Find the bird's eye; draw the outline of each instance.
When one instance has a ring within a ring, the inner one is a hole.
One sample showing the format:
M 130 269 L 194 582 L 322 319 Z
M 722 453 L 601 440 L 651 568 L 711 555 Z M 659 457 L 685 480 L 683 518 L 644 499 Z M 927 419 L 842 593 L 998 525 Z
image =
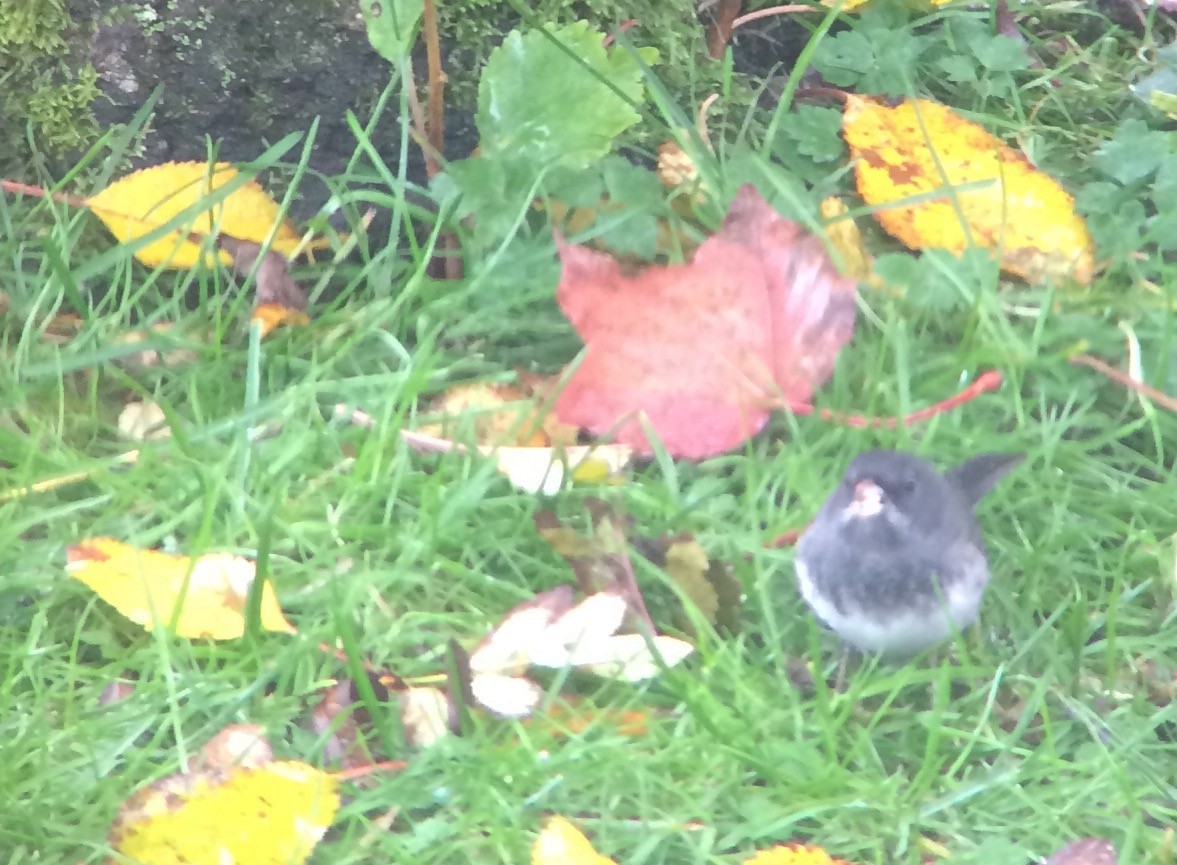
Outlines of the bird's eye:
M 902 495 L 909 495 L 915 491 L 916 485 L 915 481 L 911 479 L 906 479 L 899 484 L 899 493 Z

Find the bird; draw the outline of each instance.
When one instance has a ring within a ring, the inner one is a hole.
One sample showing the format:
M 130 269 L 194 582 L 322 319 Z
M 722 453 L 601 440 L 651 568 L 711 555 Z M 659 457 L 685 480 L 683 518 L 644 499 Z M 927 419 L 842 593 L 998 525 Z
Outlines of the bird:
M 814 614 L 845 643 L 865 653 L 892 658 L 910 658 L 931 645 L 947 640 L 976 621 L 990 575 L 982 533 L 972 509 L 1008 473 L 1024 459 L 1024 453 L 984 453 L 942 473 L 931 461 L 907 452 L 877 449 L 856 456 L 847 468 L 840 483 L 796 542 L 794 569 L 800 593 Z

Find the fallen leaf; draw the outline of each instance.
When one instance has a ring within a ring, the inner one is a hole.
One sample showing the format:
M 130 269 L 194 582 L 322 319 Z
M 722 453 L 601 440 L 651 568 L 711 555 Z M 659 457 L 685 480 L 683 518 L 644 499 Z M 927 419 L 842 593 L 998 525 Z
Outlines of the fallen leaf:
M 135 368 L 149 368 L 157 366 L 172 367 L 195 362 L 199 356 L 196 350 L 188 347 L 169 348 L 162 350 L 152 347 L 119 356 L 116 361 L 125 366 Z M 174 325 L 169 322 L 158 322 L 144 329 L 136 329 L 119 334 L 112 338 L 112 344 L 125 347 L 136 347 L 150 340 L 166 340 L 171 341 L 177 339 Z
M 855 283 L 837 272 L 820 241 L 774 211 L 751 185 L 744 185 L 736 195 L 720 232 L 703 242 L 688 265 L 653 265 L 633 277 L 625 274 L 617 261 L 602 253 L 556 240 L 563 270 L 557 294 L 559 304 L 586 344 L 585 355 L 555 403 L 559 419 L 600 435 L 609 433 L 644 456 L 654 452 L 639 419 L 644 417 L 672 456 L 705 458 L 737 446 L 763 427 L 771 409 L 807 403 L 813 389 L 830 376 L 837 353 L 852 333 L 855 314 Z
M 125 438 L 137 441 L 158 440 L 171 437 L 171 429 L 160 406 L 153 401 L 133 401 L 126 404 L 120 413 L 117 422 L 119 433 Z
M 577 428 L 558 423 L 544 403 L 522 388 L 503 384 L 479 383 L 452 387 L 430 402 L 426 412 L 443 416 L 439 422 L 419 426 L 416 431 L 424 435 L 451 439 L 458 435 L 480 445 L 503 445 L 523 447 L 545 447 L 555 445 L 576 445 Z
M 427 747 L 453 732 L 457 723 L 455 708 L 447 694 L 437 688 L 427 687 L 411 687 L 398 693 L 406 739 L 412 746 Z
M 1106 839 L 1086 838 L 1069 843 L 1049 857 L 1045 861 L 1044 865 L 1116 865 L 1117 859 L 1114 848 Z
M 758 852 L 749 859 L 744 860 L 743 865 L 851 865 L 846 860 L 832 857 L 819 846 L 791 843 L 778 845 Z
M 255 307 L 249 319 L 259 327 L 261 336 L 265 337 L 281 326 L 293 327 L 304 326 L 310 322 L 310 317 L 303 311 L 282 306 L 268 304 Z
M 110 538 L 90 538 L 68 548 L 66 569 L 70 576 L 86 585 L 127 618 L 151 632 L 157 626 L 171 627 L 174 619 L 174 632 L 181 637 L 221 640 L 238 638 L 244 635 L 246 599 L 256 575 L 255 563 L 242 557 L 224 553 L 210 553 L 197 558 L 139 549 Z M 295 629 L 284 617 L 271 584 L 267 582 L 262 589 L 260 624 L 267 631 L 294 633 Z
M 188 770 L 162 779 L 132 795 L 121 807 L 110 832 L 110 845 L 126 859 L 148 865 L 222 865 L 295 865 L 305 862 L 330 824 L 340 803 L 335 778 L 303 762 L 273 760 L 268 743 L 251 724 L 222 730 Z
M 289 259 L 271 248 L 262 256 L 262 248 L 258 243 L 229 236 L 220 236 L 217 245 L 231 254 L 233 270 L 243 278 L 253 274 L 256 285 L 256 305 L 260 307 L 271 305 L 298 311 L 305 310 L 307 306 L 307 296 L 289 274 Z
M 234 180 L 238 174 L 237 168 L 229 163 L 173 162 L 143 169 L 125 176 L 85 201 L 120 243 L 129 243 L 169 223 L 182 212 L 195 207 L 216 190 Z M 197 240 L 214 232 L 260 244 L 273 232 L 272 249 L 291 255 L 299 244 L 299 235 L 289 221 L 282 218 L 280 206 L 251 179 L 217 202 L 195 212 L 162 237 L 138 249 L 134 256 L 145 265 L 188 269 L 200 264 L 210 266 L 214 254 L 227 266 L 233 263 L 228 251 L 202 250 Z
M 532 853 L 532 865 L 617 865 L 614 861 L 596 852 L 587 838 L 566 819 L 558 815 L 549 819 L 533 846 Z
M 658 635 L 648 638 L 641 634 L 620 634 L 593 643 L 585 642 L 570 647 L 564 663 L 550 665 L 561 667 L 566 665 L 589 671 L 601 677 L 636 683 L 654 678 L 666 668 L 675 666 L 694 652 L 694 645 L 673 637 Z
M 531 649 L 550 625 L 574 606 L 571 586 L 562 585 L 540 593 L 511 609 L 470 654 L 469 664 L 472 674 L 495 673 L 519 674 L 530 664 Z
M 635 547 L 653 563 L 664 569 L 670 578 L 696 607 L 708 622 L 731 633 L 738 631 L 740 609 L 743 597 L 743 587 L 727 563 L 711 560 L 699 542 L 690 533 L 653 539 L 635 538 Z M 681 614 L 676 620 L 683 630 L 690 632 L 690 618 Z
M 854 159 L 858 191 L 866 203 L 876 207 L 875 218 L 886 231 L 913 249 L 944 248 L 959 254 L 974 245 L 999 253 L 1002 268 L 1031 282 L 1068 277 L 1083 285 L 1090 283 L 1094 265 L 1093 242 L 1084 222 L 1074 211 L 1074 199 L 1056 181 L 1035 169 L 1028 160 L 979 126 L 964 119 L 945 106 L 928 100 L 905 100 L 894 106 L 862 96 L 848 95 L 843 120 L 843 135 Z M 897 203 L 918 196 L 924 200 L 912 203 Z
M 649 726 L 649 717 L 646 712 L 638 710 L 615 710 L 596 707 L 583 700 L 576 700 L 566 697 L 551 704 L 542 716 L 536 717 L 530 723 L 557 736 L 580 735 L 592 728 L 601 727 L 611 728 L 620 735 L 635 737 L 647 735 Z
M 849 210 L 842 201 L 835 197 L 828 197 L 821 202 L 820 213 L 825 223 L 825 231 L 828 239 L 842 259 L 839 263 L 843 272 L 860 283 L 864 283 L 874 288 L 883 288 L 884 284 L 874 270 L 874 258 L 866 248 L 862 235 L 855 221 L 847 215 Z
M 526 678 L 489 673 L 474 675 L 471 682 L 471 689 L 475 702 L 494 714 L 507 719 L 520 719 L 530 716 L 538 706 L 543 696 L 543 691 L 537 684 Z
M 500 472 L 508 478 L 515 487 L 526 492 L 554 495 L 562 489 L 567 479 L 585 483 L 607 483 L 616 478 L 632 458 L 632 448 L 619 445 L 580 445 L 565 447 L 498 447 L 490 445 L 478 445 L 475 449 L 479 454 L 494 460 Z M 466 446 L 449 439 L 426 435 L 414 430 L 402 430 L 400 434 L 403 441 L 416 451 L 444 453 L 453 452 L 463 453 L 468 451 Z

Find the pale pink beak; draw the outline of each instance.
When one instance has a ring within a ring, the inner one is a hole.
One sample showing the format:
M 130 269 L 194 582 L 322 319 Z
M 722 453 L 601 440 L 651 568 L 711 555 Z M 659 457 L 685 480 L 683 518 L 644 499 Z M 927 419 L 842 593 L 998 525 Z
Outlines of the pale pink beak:
M 846 510 L 847 515 L 862 518 L 874 516 L 881 512 L 885 498 L 884 492 L 880 486 L 871 480 L 861 480 L 855 484 L 852 501 Z

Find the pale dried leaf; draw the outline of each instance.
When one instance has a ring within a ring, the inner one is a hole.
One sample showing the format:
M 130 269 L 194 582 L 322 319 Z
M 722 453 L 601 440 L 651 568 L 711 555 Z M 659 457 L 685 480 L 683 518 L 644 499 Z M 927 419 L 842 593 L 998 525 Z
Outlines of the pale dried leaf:
M 475 701 L 484 708 L 501 717 L 513 719 L 525 718 L 535 710 L 543 696 L 543 691 L 537 684 L 525 678 L 487 673 L 473 676 L 471 687 Z

